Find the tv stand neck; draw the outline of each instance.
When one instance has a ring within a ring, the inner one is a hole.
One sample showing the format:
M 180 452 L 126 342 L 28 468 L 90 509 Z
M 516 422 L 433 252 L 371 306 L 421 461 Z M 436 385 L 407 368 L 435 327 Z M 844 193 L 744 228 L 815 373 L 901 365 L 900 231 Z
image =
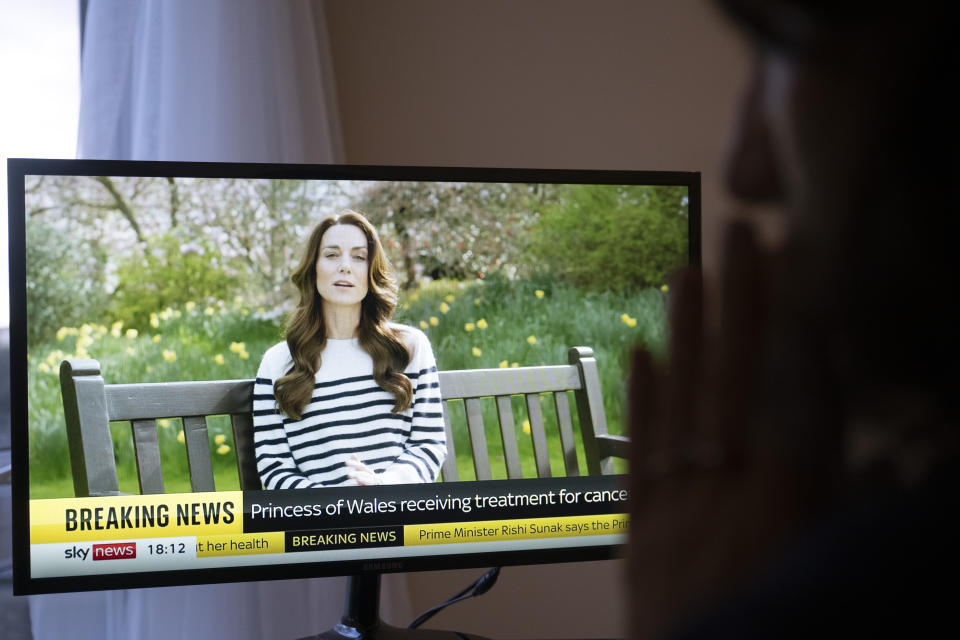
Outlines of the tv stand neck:
M 305 637 L 299 640 L 487 640 L 479 636 L 459 632 L 396 627 L 382 622 L 379 615 L 381 574 L 362 574 L 349 577 L 343 616 L 333 628 L 314 636 Z

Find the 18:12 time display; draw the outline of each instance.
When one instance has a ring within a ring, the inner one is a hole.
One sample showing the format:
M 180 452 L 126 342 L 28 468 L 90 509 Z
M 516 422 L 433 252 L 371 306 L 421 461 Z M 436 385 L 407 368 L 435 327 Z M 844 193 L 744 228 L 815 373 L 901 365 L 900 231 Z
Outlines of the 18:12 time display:
M 173 542 L 167 543 L 149 544 L 145 545 L 149 554 L 158 556 L 163 555 L 171 555 L 186 554 L 186 545 L 182 542 Z

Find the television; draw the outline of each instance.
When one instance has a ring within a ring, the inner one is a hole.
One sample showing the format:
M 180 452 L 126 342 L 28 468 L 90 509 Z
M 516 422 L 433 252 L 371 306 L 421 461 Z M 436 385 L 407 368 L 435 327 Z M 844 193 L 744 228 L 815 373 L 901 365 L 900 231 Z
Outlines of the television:
M 19 594 L 338 575 L 578 561 L 616 557 L 625 543 L 627 527 L 625 378 L 629 351 L 636 345 L 664 354 L 669 272 L 700 260 L 700 175 L 692 172 L 606 171 L 9 159 L 8 163 L 10 263 L 14 590 Z M 387 301 L 378 320 L 402 342 L 407 364 L 372 354 L 369 340 L 333 335 L 334 321 L 324 316 L 326 338 L 304 401 L 280 408 L 285 376 L 293 371 L 292 319 L 315 294 L 321 315 L 338 304 L 317 283 L 295 286 L 290 279 L 300 263 L 319 275 L 330 228 L 362 233 L 349 212 L 358 212 L 374 231 L 359 243 L 333 244 L 340 289 L 357 289 L 361 315 L 374 294 Z M 382 362 L 413 396 L 405 409 L 374 375 L 349 373 L 364 358 Z M 338 222 L 318 236 L 318 253 L 305 257 L 314 226 L 333 214 Z

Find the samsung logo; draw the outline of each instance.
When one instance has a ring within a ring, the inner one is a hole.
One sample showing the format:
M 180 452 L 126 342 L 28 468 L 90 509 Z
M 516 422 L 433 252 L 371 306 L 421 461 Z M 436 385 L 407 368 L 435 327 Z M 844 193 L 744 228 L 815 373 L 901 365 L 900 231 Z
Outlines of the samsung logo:
M 403 569 L 404 566 L 402 562 L 371 562 L 362 564 L 363 570 L 368 571 L 398 570 Z

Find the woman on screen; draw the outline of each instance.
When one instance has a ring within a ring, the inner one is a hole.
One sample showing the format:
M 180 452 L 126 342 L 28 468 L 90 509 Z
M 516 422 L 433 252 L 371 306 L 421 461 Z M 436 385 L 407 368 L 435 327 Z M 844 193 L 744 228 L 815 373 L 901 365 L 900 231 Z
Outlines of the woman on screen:
M 258 471 L 265 490 L 330 486 L 417 483 L 435 481 L 446 453 L 437 368 L 427 336 L 416 328 L 389 322 L 397 300 L 397 286 L 375 229 L 361 214 L 346 210 L 319 223 L 311 233 L 305 252 L 292 277 L 301 299 L 286 328 L 285 341 L 271 347 L 262 358 L 254 389 L 254 436 Z

